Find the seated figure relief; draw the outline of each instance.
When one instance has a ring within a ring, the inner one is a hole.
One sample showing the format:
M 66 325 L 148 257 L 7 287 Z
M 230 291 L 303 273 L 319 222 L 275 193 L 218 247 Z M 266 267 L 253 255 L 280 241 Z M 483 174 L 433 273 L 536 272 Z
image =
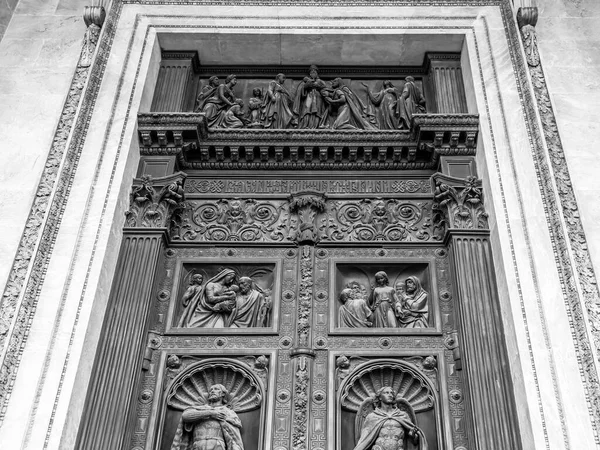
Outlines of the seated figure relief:
M 429 318 L 428 292 L 424 289 L 418 277 L 410 275 L 405 281 L 398 281 L 394 287 L 389 286 L 388 274 L 382 270 L 375 274 L 375 283 L 371 288 L 370 294 L 366 296 L 366 290 L 359 282 L 354 280 L 348 283 L 339 296 L 340 305 L 338 312 L 338 327 L 353 328 L 424 328 L 430 327 Z
M 414 114 L 426 112 L 425 99 L 414 78 L 410 76 L 406 77 L 402 89 L 395 87 L 391 80 L 385 80 L 381 86 L 371 81 L 374 91 L 364 82 L 343 80 L 339 77 L 329 81 L 322 80 L 319 76 L 318 66 L 312 65 L 309 69 L 309 74 L 300 81 L 287 80 L 285 74 L 280 73 L 266 85 L 261 87 L 250 86 L 252 94 L 245 102 L 237 98 L 233 89 L 237 82 L 236 75 L 229 75 L 223 83 L 215 76 L 210 77 L 207 84 L 201 87 L 196 102 L 195 112 L 204 112 L 209 128 L 233 129 L 246 128 L 290 129 L 372 130 L 410 130 Z M 366 88 L 366 92 L 357 88 L 358 83 Z
M 184 308 L 183 313 L 178 323 L 178 327 L 189 328 L 244 328 L 269 326 L 271 306 L 270 300 L 250 277 L 240 277 L 238 281 L 235 270 L 226 268 L 210 279 L 202 286 L 203 277 L 199 274 L 193 275 L 189 286 L 181 299 Z

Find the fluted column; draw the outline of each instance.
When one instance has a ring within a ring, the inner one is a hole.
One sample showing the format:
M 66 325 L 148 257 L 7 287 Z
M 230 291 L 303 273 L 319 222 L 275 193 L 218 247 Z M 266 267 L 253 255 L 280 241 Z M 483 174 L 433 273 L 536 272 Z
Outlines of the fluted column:
M 462 71 L 460 61 L 460 55 L 440 53 L 428 53 L 429 76 L 432 83 L 437 107 L 436 113 L 468 113 Z
M 132 192 L 130 209 L 127 213 L 127 226 L 124 233 L 112 288 L 85 406 L 76 448 L 83 450 L 117 450 L 123 448 L 129 432 L 128 419 L 135 401 L 145 347 L 147 343 L 147 328 L 156 270 L 164 251 L 167 228 L 173 214 L 181 207 L 183 199 L 182 175 L 177 175 L 154 180 L 148 177 L 135 181 Z
M 473 177 L 463 179 L 437 174 L 433 177 L 435 181 L 435 199 L 448 227 L 447 240 L 455 275 L 457 300 L 459 348 L 468 391 L 466 395 L 473 419 L 472 437 L 476 449 L 522 449 L 520 437 L 505 340 L 488 229 L 487 215 L 484 209 L 481 181 Z
M 152 104 L 151 111 L 162 112 L 174 112 L 191 111 L 194 106 L 194 73 L 198 71 L 199 62 L 198 57 L 196 52 L 163 52 L 154 96 Z

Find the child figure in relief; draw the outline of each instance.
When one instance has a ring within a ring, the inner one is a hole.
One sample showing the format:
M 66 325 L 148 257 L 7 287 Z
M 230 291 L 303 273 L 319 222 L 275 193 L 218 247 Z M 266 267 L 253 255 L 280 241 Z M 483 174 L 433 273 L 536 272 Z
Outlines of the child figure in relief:
M 338 326 L 341 327 L 356 328 L 371 327 L 372 325 L 370 320 L 373 313 L 363 298 L 355 297 L 353 289 L 349 288 L 344 288 L 340 294 L 339 299 L 342 304 L 340 307 L 338 314 Z
M 375 274 L 375 285 L 372 289 L 369 297 L 368 304 L 373 312 L 373 328 L 397 328 L 398 324 L 395 313 L 394 308 L 399 301 L 394 288 L 389 285 L 389 281 L 386 272 L 380 271 Z

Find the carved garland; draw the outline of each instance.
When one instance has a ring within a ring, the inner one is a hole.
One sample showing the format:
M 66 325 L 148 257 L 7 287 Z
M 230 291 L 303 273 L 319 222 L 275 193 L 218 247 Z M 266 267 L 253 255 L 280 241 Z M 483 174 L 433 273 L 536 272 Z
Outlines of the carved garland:
M 592 424 L 596 430 L 600 429 L 600 381 L 598 376 L 594 354 L 600 350 L 600 294 L 575 197 L 566 160 L 541 62 L 539 56 L 535 28 L 537 21 L 537 8 L 519 8 L 517 17 L 538 110 L 542 125 L 543 136 L 546 142 L 551 169 L 548 164 L 535 118 L 535 112 L 532 106 L 528 111 L 536 142 L 534 156 L 539 183 L 545 202 L 545 210 L 554 247 L 563 286 L 563 294 L 567 302 L 574 341 L 579 353 L 579 364 L 582 369 Z M 576 277 L 571 265 L 571 253 L 575 262 L 578 278 L 582 288 L 583 299 L 579 298 Z M 559 212 L 562 212 L 569 242 L 563 232 L 563 221 Z M 595 352 L 588 338 L 588 326 L 594 343 Z M 523 91 L 527 101 L 531 94 L 525 87 Z M 553 178 L 557 185 L 556 195 L 551 182 Z M 554 196 L 557 195 L 560 202 L 560 209 Z M 582 302 L 587 311 L 587 319 L 582 307 Z M 597 434 L 595 442 L 600 443 Z M 531 105 L 531 100 L 525 104 Z
M 0 425 L 4 418 L 13 383 L 20 363 L 20 355 L 27 339 L 32 316 L 35 312 L 40 290 L 45 278 L 45 269 L 53 250 L 55 238 L 58 233 L 83 145 L 106 65 L 115 31 L 116 22 L 109 21 L 104 34 L 104 44 L 98 53 L 95 63 L 91 66 L 91 56 L 94 52 L 105 17 L 104 7 L 86 7 L 84 18 L 88 27 L 78 62 L 34 199 L 0 304 L 0 346 L 2 357 L 2 365 L 0 369 Z M 91 72 L 95 75 L 94 81 L 84 92 L 84 87 Z M 122 5 L 117 0 L 112 7 L 117 15 Z M 70 145 L 66 146 L 68 139 L 72 134 Z M 30 267 L 32 268 L 28 280 L 27 274 Z M 12 326 L 12 334 L 8 334 Z

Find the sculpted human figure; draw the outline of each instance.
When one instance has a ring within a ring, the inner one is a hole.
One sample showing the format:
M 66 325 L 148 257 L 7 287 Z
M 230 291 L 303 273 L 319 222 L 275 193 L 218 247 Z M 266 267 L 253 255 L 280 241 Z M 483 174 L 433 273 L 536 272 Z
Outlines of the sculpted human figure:
M 255 288 L 253 280 L 249 277 L 241 277 L 239 280 L 239 291 L 236 298 L 236 305 L 225 325 L 234 328 L 263 327 L 267 326 L 268 315 L 270 307 L 264 295 Z
M 425 103 L 425 99 L 417 86 L 413 77 L 409 76 L 405 79 L 406 81 L 403 90 L 397 102 L 397 106 L 396 113 L 399 119 L 399 129 L 410 129 L 412 121 L 413 115 L 417 113 L 426 113 Z
M 209 387 L 208 398 L 208 404 L 189 407 L 183 411 L 180 426 L 172 443 L 171 450 L 244 450 L 241 434 L 242 424 L 237 414 L 229 407 L 230 397 L 226 388 L 220 384 L 216 384 Z
M 388 276 L 385 272 L 381 271 L 375 274 L 375 285 L 372 289 L 368 302 L 369 306 L 373 312 L 373 328 L 396 328 L 398 325 L 394 310 L 394 307 L 398 300 L 395 289 L 389 286 Z
M 372 92 L 366 83 L 361 84 L 367 88 L 367 92 L 370 103 L 375 107 L 375 115 L 380 129 L 385 130 L 392 130 L 398 128 L 398 120 L 396 117 L 396 104 L 398 97 L 398 92 L 390 80 L 384 80 L 382 89 L 378 92 Z
M 264 111 L 265 123 L 264 121 L 265 128 L 282 129 L 288 128 L 296 122 L 292 108 L 293 104 L 293 100 L 291 95 L 284 86 L 286 78 L 283 73 L 279 73 L 274 80 L 270 82 L 265 95 L 265 106 Z
M 323 98 L 330 107 L 330 114 L 336 117 L 331 124 L 331 129 L 357 129 L 372 130 L 376 129 L 371 122 L 367 115 L 366 108 L 360 99 L 347 86 L 343 85 L 341 78 L 337 78 L 332 81 L 333 95 L 324 92 Z M 337 115 L 335 115 L 335 110 L 337 110 Z
M 217 328 L 224 327 L 229 315 L 236 305 L 236 292 L 240 289 L 233 284 L 236 276 L 234 271 L 230 269 L 224 269 L 215 276 L 208 280 L 204 287 L 193 297 L 184 311 L 179 323 L 180 327 L 194 328 L 198 327 L 207 328 Z
M 342 304 L 339 309 L 338 316 L 338 326 L 341 327 L 356 328 L 371 327 L 372 325 L 370 319 L 373 313 L 366 303 L 365 299 L 355 296 L 355 292 L 350 288 L 344 288 L 340 294 L 339 299 Z
M 260 88 L 254 88 L 252 95 L 248 102 L 249 116 L 248 114 L 249 126 L 252 128 L 259 128 L 263 127 L 263 114 L 264 100 L 262 92 Z
M 408 412 L 404 409 L 399 408 L 398 405 L 406 405 L 410 410 L 410 406 L 406 400 L 397 400 L 395 393 L 391 387 L 382 387 L 377 391 L 374 402 L 375 410 L 367 415 L 362 425 L 358 442 L 353 450 L 408 450 L 412 449 L 427 450 L 427 442 L 422 430 L 416 425 Z
M 398 320 L 399 326 L 403 328 L 423 328 L 429 326 L 428 317 L 428 293 L 422 288 L 420 280 L 415 276 L 409 276 L 404 283 L 404 292 L 399 296 L 400 300 L 396 305 L 396 313 Z
M 216 76 L 211 76 L 207 85 L 203 86 L 196 100 L 196 106 L 194 111 L 199 112 L 203 110 L 206 100 L 215 94 L 216 91 L 220 84 L 219 78 Z
M 244 105 L 243 100 L 238 98 L 234 102 L 234 103 L 223 115 L 221 120 L 217 121 L 215 126 L 219 128 L 226 128 L 230 129 L 243 128 L 245 125 L 245 119 L 243 116 L 243 107 Z
M 298 122 L 298 128 L 305 129 L 317 129 L 321 124 L 326 108 L 321 92 L 326 86 L 325 82 L 318 77 L 318 69 L 316 65 L 311 65 L 309 71 L 309 77 L 305 77 L 302 82 L 298 85 L 295 96 L 293 107 L 293 112 Z
M 191 299 L 200 294 L 202 288 L 203 278 L 203 274 L 195 274 L 190 278 L 189 286 L 186 290 L 181 299 L 182 304 L 185 308 L 189 305 Z
M 230 107 L 234 106 L 236 98 L 234 94 L 233 89 L 237 82 L 237 79 L 235 75 L 228 75 L 224 83 L 219 85 L 218 87 L 210 97 L 206 99 L 202 112 L 206 115 L 207 122 L 209 127 L 217 127 L 222 119 L 225 113 Z

